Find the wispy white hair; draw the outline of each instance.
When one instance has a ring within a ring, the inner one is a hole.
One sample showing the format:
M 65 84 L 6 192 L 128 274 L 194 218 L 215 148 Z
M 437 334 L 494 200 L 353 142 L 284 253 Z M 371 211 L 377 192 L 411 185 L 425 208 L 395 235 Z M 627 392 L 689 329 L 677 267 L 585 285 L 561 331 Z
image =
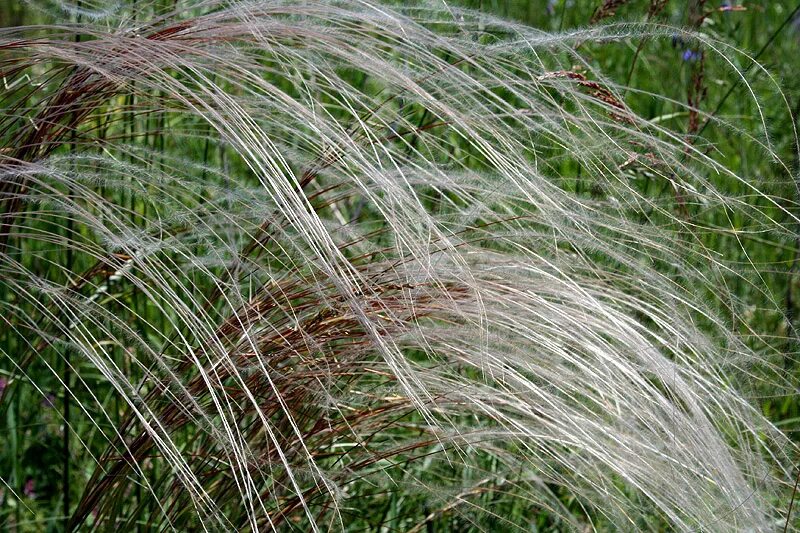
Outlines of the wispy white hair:
M 0 29 L 0 58 L 16 105 L 2 115 L 0 164 L 2 319 L 10 340 L 3 352 L 21 377 L 33 360 L 71 353 L 76 378 L 71 395 L 92 427 L 76 434 L 87 462 L 97 463 L 71 521 L 99 528 L 145 520 L 161 528 L 218 530 L 367 528 L 373 503 L 394 490 L 428 507 L 395 527 L 417 529 L 449 512 L 490 517 L 498 527 L 527 527 L 532 515 L 501 516 L 480 495 L 495 493 L 548 513 L 567 528 L 595 521 L 618 527 L 715 531 L 776 529 L 795 450 L 747 397 L 757 378 L 783 388 L 767 339 L 738 335 L 726 310 L 735 294 L 727 285 L 737 279 L 778 309 L 755 265 L 735 265 L 738 236 L 712 225 L 712 213 L 731 213 L 779 239 L 792 237 L 793 216 L 774 195 L 737 175 L 701 147 L 627 107 L 620 88 L 584 60 L 576 48 L 640 37 L 663 38 L 671 29 L 623 24 L 555 35 L 438 3 L 390 6 L 357 1 L 183 2 L 172 12 L 147 17 L 152 4 L 137 1 L 136 12 L 86 4 L 83 24 Z M 122 420 L 95 391 L 102 385 L 126 406 Z M 723 65 L 738 51 L 705 38 Z M 137 505 L 120 507 L 133 482 L 140 487 Z M 767 137 L 749 139 L 780 164 Z M 668 194 L 647 194 L 644 179 L 660 182 Z

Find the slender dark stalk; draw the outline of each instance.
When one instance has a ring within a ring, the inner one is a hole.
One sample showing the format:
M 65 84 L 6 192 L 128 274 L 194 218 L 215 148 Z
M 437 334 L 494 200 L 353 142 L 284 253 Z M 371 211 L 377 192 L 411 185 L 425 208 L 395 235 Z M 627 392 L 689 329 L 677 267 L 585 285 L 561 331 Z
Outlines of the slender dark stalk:
M 644 47 L 649 40 L 647 37 L 642 38 L 637 47 L 631 62 L 625 84 L 626 92 L 631 83 L 637 62 Z M 647 14 L 646 22 L 650 22 L 652 19 L 660 14 L 666 6 L 668 0 L 651 0 L 650 7 Z

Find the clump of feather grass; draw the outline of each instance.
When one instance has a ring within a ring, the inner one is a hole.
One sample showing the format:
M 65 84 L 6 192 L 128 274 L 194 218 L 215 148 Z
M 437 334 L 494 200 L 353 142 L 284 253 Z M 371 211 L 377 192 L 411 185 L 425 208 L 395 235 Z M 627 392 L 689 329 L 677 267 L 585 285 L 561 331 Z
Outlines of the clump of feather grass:
M 783 387 L 764 354 L 730 330 L 720 310 L 728 303 L 718 287 L 731 277 L 757 284 L 757 277 L 733 271 L 721 248 L 713 250 L 697 235 L 714 231 L 698 213 L 731 210 L 765 228 L 792 236 L 774 217 L 781 204 L 748 183 L 763 205 L 728 195 L 709 172 L 735 183 L 743 180 L 679 135 L 638 117 L 625 103 L 620 88 L 582 60 L 574 45 L 637 37 L 664 38 L 667 29 L 625 25 L 553 35 L 471 13 L 426 6 L 395 8 L 359 2 L 206 2 L 180 4 L 174 11 L 147 19 L 148 3 L 137 2 L 138 18 L 0 30 L 0 65 L 7 80 L 32 79 L 6 94 L 0 131 L 2 319 L 7 332 L 4 354 L 18 377 L 69 352 L 78 356 L 70 396 L 91 425 L 91 435 L 77 433 L 75 455 L 96 466 L 70 516 L 69 528 L 147 525 L 182 530 L 336 529 L 369 523 L 370 502 L 396 490 L 428 504 L 404 526 L 418 528 L 448 512 L 492 515 L 481 494 L 501 493 L 542 509 L 568 526 L 603 519 L 623 529 L 666 523 L 683 530 L 770 529 L 778 521 L 777 495 L 788 478 L 790 446 L 736 387 L 739 378 L 761 371 Z M 639 171 L 683 192 L 698 215 L 692 220 L 630 183 Z M 570 190 L 562 171 L 579 167 L 594 185 L 590 197 Z M 105 386 L 123 407 L 113 409 L 96 392 Z M 565 506 L 564 494 L 576 497 L 584 516 Z M 66 269 L 58 252 L 71 249 L 73 269 Z M 723 58 L 735 50 L 710 42 Z

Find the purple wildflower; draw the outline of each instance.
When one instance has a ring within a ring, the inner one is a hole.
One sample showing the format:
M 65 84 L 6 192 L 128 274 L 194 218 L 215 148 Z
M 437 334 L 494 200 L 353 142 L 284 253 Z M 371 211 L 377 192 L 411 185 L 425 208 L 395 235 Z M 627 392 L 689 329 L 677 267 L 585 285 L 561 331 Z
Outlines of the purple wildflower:
M 687 49 L 683 51 L 682 56 L 683 61 L 688 62 L 693 62 L 701 59 L 702 55 L 701 51 L 696 51 L 691 49 Z
M 8 382 L 6 378 L 0 377 L 0 398 L 8 384 Z
M 744 11 L 748 8 L 729 2 L 722 2 L 717 11 L 723 12 Z
M 32 478 L 28 478 L 25 483 L 23 490 L 23 494 L 27 497 L 32 499 L 36 498 L 35 486 L 35 482 Z

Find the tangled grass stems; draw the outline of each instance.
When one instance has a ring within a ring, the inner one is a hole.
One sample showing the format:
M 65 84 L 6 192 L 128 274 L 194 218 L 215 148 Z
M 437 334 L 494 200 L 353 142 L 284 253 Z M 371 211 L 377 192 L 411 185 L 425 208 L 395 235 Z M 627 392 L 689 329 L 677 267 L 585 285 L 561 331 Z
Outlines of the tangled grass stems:
M 15 374 L 0 398 L 3 409 L 41 374 L 57 380 L 60 361 L 75 381 L 60 384 L 74 410 L 64 425 L 79 447 L 69 459 L 81 477 L 67 529 L 149 528 L 186 530 L 339 529 L 375 527 L 391 523 L 388 509 L 375 525 L 370 509 L 399 493 L 412 530 L 456 511 L 473 527 L 524 527 L 530 518 L 491 509 L 494 496 L 547 511 L 553 524 L 577 528 L 588 522 L 640 528 L 769 530 L 781 521 L 780 499 L 790 485 L 792 445 L 746 397 L 748 380 L 791 389 L 774 361 L 779 352 L 765 336 L 737 334 L 725 314 L 736 294 L 720 288 L 745 283 L 780 310 L 756 264 L 746 271 L 724 252 L 742 237 L 719 231 L 733 213 L 751 228 L 793 239 L 794 214 L 774 192 L 751 184 L 678 133 L 639 117 L 621 96 L 625 91 L 580 57 L 575 47 L 639 36 L 663 40 L 669 28 L 620 24 L 554 35 L 464 11 L 423 4 L 403 8 L 360 2 L 227 2 L 207 0 L 160 10 L 157 2 L 136 2 L 136 12 L 83 9 L 82 24 L 0 29 L 0 65 L 8 85 L 0 127 L 0 264 L 4 355 Z M 682 206 L 641 189 L 634 180 L 644 174 L 682 192 Z M 570 187 L 577 168 L 593 182 L 590 195 Z M 736 51 L 718 44 L 723 67 Z M 778 159 L 766 137 L 762 153 Z

